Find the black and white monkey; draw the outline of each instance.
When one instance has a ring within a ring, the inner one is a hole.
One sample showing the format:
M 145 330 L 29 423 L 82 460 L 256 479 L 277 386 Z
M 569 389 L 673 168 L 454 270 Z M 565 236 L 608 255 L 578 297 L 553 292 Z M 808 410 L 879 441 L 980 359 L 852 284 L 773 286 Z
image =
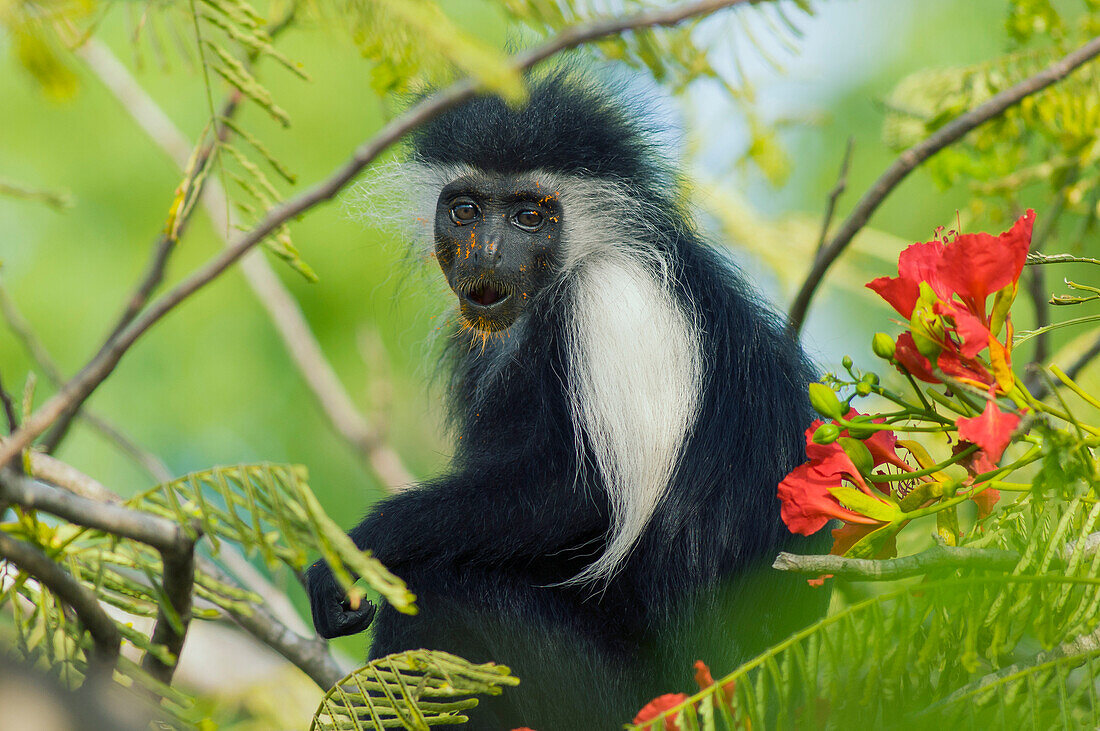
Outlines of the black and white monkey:
M 473 661 L 506 663 L 523 682 L 470 712 L 472 728 L 616 729 L 656 694 L 691 688 L 692 662 L 706 660 L 716 677 L 822 613 L 827 594 L 768 567 L 778 550 L 814 550 L 817 541 L 790 534 L 780 522 L 776 485 L 804 456 L 804 431 L 812 418 L 805 394 L 811 371 L 799 348 L 725 255 L 705 245 L 677 197 L 675 174 L 655 148 L 638 106 L 571 72 L 558 72 L 531 81 L 529 103 L 516 109 L 493 97 L 479 97 L 440 116 L 415 134 L 405 177 L 426 203 L 412 214 L 435 229 L 429 245 L 460 305 L 448 353 L 454 358 L 449 403 L 458 440 L 447 473 L 377 504 L 349 535 L 408 583 L 418 598 L 419 614 L 404 616 L 388 607 L 349 609 L 327 565 L 318 562 L 307 575 L 315 625 L 325 638 L 360 632 L 373 622 L 372 658 L 413 648 L 443 649 Z

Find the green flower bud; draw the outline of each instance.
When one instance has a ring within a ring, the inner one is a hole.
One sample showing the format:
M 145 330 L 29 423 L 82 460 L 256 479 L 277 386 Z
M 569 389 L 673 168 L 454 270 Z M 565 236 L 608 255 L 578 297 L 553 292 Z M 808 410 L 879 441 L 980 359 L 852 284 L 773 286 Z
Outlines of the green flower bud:
M 810 403 L 815 410 L 823 416 L 835 419 L 842 417 L 844 413 L 843 408 L 836 395 L 831 388 L 821 383 L 810 383 L 808 390 Z
M 841 432 L 840 428 L 834 423 L 825 423 L 819 427 L 813 434 L 812 439 L 814 443 L 822 445 L 829 444 L 835 442 L 839 436 Z
M 885 360 L 889 361 L 893 360 L 895 352 L 895 343 L 893 339 L 885 333 L 879 332 L 874 335 L 872 343 L 872 350 L 876 356 Z
M 878 375 L 872 372 L 870 372 L 865 374 L 861 377 L 860 381 L 866 383 L 872 386 L 878 385 L 879 381 Z
M 863 396 L 867 396 L 872 392 L 872 388 L 871 384 L 865 381 L 860 381 L 856 386 L 856 391 L 858 395 Z
M 837 441 L 858 470 L 862 474 L 869 474 L 874 466 L 873 458 L 868 448 L 860 440 L 847 437 L 840 437 Z
M 875 430 L 861 425 L 866 423 L 869 427 L 872 423 L 869 418 L 864 418 L 855 420 L 847 427 L 847 431 L 852 438 L 859 440 L 865 439 L 874 435 Z
M 850 369 L 854 363 L 849 355 L 845 355 L 842 360 L 842 366 L 846 369 Z

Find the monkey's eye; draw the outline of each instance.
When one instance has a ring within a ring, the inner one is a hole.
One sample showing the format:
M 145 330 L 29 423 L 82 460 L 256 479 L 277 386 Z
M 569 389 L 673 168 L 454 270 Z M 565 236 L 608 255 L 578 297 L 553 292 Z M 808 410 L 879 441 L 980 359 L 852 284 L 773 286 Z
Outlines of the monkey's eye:
M 513 224 L 522 229 L 528 231 L 536 231 L 543 226 L 545 218 L 542 212 L 532 209 L 522 209 L 514 214 L 512 218 Z
M 450 209 L 450 215 L 453 221 L 460 225 L 468 223 L 477 220 L 480 215 L 480 211 L 476 203 L 468 199 L 460 199 L 454 203 Z

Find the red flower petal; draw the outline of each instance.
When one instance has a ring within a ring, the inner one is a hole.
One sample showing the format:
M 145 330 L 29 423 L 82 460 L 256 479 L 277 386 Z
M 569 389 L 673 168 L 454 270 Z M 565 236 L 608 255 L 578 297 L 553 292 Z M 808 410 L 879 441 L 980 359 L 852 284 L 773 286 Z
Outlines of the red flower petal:
M 1030 209 L 1009 230 L 996 237 L 985 233 L 963 234 L 945 248 L 937 270 L 938 277 L 946 287 L 958 294 L 973 307 L 974 312 L 985 318 L 984 303 L 989 295 L 1018 280 L 1022 271 L 1030 243 L 1035 216 L 1034 211 Z
M 961 417 L 956 420 L 960 440 L 966 441 L 979 446 L 991 462 L 995 464 L 1001 457 L 1011 439 L 1011 435 L 1021 418 L 1013 413 L 1002 413 L 993 401 L 988 401 L 982 414 L 975 417 Z
M 967 309 L 953 302 L 941 302 L 936 303 L 934 309 L 935 313 L 950 317 L 954 324 L 953 330 L 959 341 L 959 345 L 955 348 L 966 359 L 974 359 L 980 352 L 986 348 L 992 335 L 985 322 Z
M 987 488 L 971 498 L 978 508 L 978 519 L 984 518 L 990 514 L 994 505 L 1000 500 L 1000 492 L 993 488 Z
M 845 521 L 866 524 L 881 525 L 878 521 L 844 508 L 827 489 L 842 484 L 842 474 L 827 470 L 824 475 L 816 468 L 819 463 L 809 462 L 798 466 L 778 485 L 778 496 L 782 502 L 780 516 L 791 532 L 810 536 L 825 526 L 829 520 L 835 518 Z
M 919 352 L 910 332 L 906 332 L 899 335 L 895 348 L 895 357 L 899 364 L 915 378 L 928 383 L 940 383 L 939 379 L 932 374 L 930 361 Z
M 663 712 L 685 701 L 689 697 L 681 692 L 672 694 L 665 694 L 653 699 L 641 709 L 633 720 L 634 725 L 641 724 L 656 718 Z M 664 718 L 664 727 L 666 731 L 678 731 L 679 727 L 674 716 Z
M 919 294 L 919 286 L 915 281 L 899 278 L 879 277 L 864 285 L 877 293 L 907 319 L 911 317 Z
M 694 664 L 695 672 L 694 678 L 701 691 L 710 686 L 714 685 L 715 681 L 708 666 L 701 660 L 697 660 Z
M 919 293 L 919 282 L 926 281 L 939 296 L 945 299 L 950 298 L 950 291 L 944 288 L 938 276 L 938 266 L 944 251 L 944 243 L 937 241 L 923 243 L 914 243 L 900 253 L 898 266 L 899 276 L 895 278 L 885 277 L 876 278 L 865 285 L 882 297 L 907 319 L 911 318 Z

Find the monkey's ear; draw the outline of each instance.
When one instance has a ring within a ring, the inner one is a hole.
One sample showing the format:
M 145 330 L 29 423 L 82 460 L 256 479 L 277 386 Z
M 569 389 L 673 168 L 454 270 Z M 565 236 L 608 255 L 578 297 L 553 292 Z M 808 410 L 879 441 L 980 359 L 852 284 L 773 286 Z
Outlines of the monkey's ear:
M 324 561 L 319 561 L 307 570 L 307 585 L 314 625 L 320 637 L 327 639 L 355 634 L 365 631 L 370 625 L 376 613 L 376 607 L 372 602 L 363 600 L 358 609 L 351 609 L 346 602 L 346 595 L 340 588 L 332 572 Z

